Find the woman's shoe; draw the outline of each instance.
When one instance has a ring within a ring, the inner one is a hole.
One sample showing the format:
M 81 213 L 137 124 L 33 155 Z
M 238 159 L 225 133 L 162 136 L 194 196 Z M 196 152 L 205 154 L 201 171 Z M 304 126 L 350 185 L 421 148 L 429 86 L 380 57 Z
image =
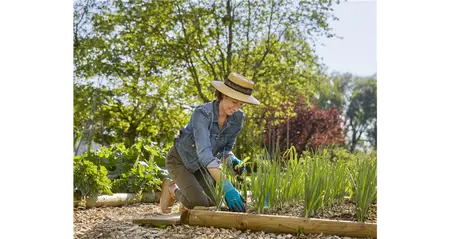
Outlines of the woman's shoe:
M 162 189 L 162 193 L 160 199 L 160 203 L 161 211 L 164 213 L 171 213 L 172 206 L 173 206 L 175 202 L 175 198 L 171 195 L 170 190 L 170 186 L 173 186 L 171 185 L 176 184 L 170 179 L 166 178 L 163 182 L 161 187 Z

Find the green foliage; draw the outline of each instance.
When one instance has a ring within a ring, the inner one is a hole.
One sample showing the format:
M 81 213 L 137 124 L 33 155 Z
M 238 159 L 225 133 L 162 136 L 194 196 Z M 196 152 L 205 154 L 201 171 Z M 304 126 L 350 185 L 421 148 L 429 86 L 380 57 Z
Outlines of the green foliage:
M 279 197 L 281 195 L 282 191 L 286 189 L 285 187 L 279 187 L 283 182 L 282 174 L 282 170 L 280 164 L 280 156 L 279 151 L 275 151 L 271 153 L 266 150 L 264 154 L 255 161 L 256 169 L 254 167 L 250 182 L 251 181 L 252 200 L 254 207 L 255 205 L 259 213 L 261 213 L 264 207 L 264 200 L 267 200 L 267 204 L 269 208 L 275 208 L 282 204 Z
M 304 189 L 304 201 L 305 203 L 304 208 L 306 217 L 310 217 L 314 215 L 321 206 L 323 207 L 327 202 L 331 190 L 329 180 L 330 182 L 331 176 L 330 178 L 331 171 L 328 165 L 327 159 L 318 155 L 309 155 L 309 153 L 304 153 L 305 163 L 305 169 L 304 180 L 305 184 Z
M 140 139 L 147 138 L 157 143 L 161 147 L 170 146 L 178 130 L 187 123 L 191 107 L 212 99 L 213 93 L 210 82 L 214 80 L 223 80 L 231 70 L 243 74 L 256 83 L 255 95 L 266 107 L 288 102 L 297 95 L 314 92 L 316 82 L 322 77 L 312 44 L 316 35 L 334 36 L 327 22 L 332 18 L 332 1 L 258 1 L 254 0 L 241 2 L 200 0 L 194 4 L 186 0 L 166 1 L 119 1 L 75 1 L 74 9 L 74 85 L 95 85 L 95 94 L 89 89 L 80 88 L 74 99 L 77 108 L 74 118 L 74 142 L 89 131 L 92 139 L 105 145 L 124 143 L 127 148 Z M 265 119 L 262 108 L 246 108 L 247 122 L 239 140 L 249 143 L 236 145 L 236 150 L 241 158 L 254 156 L 252 151 L 259 146 L 261 129 L 258 118 Z
M 314 216 L 318 209 L 327 207 L 342 202 L 345 196 L 351 195 L 354 191 L 351 187 L 348 171 L 349 163 L 355 160 L 359 156 L 351 154 L 348 150 L 341 148 L 326 148 L 320 149 L 315 152 L 306 151 L 300 158 L 296 151 L 294 146 L 289 149 L 285 151 L 282 155 L 276 149 L 273 153 L 267 151 L 252 162 L 249 172 L 246 177 L 246 181 L 252 194 L 252 205 L 259 213 L 263 212 L 265 199 L 269 208 L 274 209 L 281 208 L 287 204 L 296 204 L 303 203 L 305 210 L 305 216 L 309 217 Z
M 102 176 L 108 179 L 109 185 L 113 192 L 130 193 L 138 193 L 154 191 L 159 188 L 164 172 L 157 166 L 156 161 L 163 161 L 166 153 L 165 149 L 158 148 L 155 143 L 144 141 L 135 143 L 132 147 L 127 148 L 124 143 L 115 144 L 109 147 L 101 147 L 99 151 L 95 152 L 94 151 L 86 152 L 84 155 L 75 157 L 73 162 L 82 160 L 85 164 L 90 165 L 92 172 L 92 167 L 99 168 Z M 74 170 L 74 178 L 82 178 L 84 174 L 78 170 Z M 85 185 L 84 190 L 97 190 L 95 187 L 91 189 L 92 185 Z M 113 181 L 112 186 L 110 180 Z
M 73 133 L 74 143 L 79 142 L 83 135 L 84 123 L 89 121 L 92 117 L 92 106 L 93 104 L 91 94 L 92 96 L 94 91 L 91 86 L 87 85 L 78 85 L 74 84 L 74 104 L 73 108 L 74 112 L 73 119 L 74 117 L 74 128 Z M 74 151 L 76 151 L 76 145 L 74 145 Z
M 147 166 L 145 166 L 138 164 L 126 173 L 122 173 L 121 178 L 113 180 L 112 189 L 113 192 L 132 193 L 153 192 L 157 189 L 161 190 L 160 186 L 162 182 L 157 176 L 159 171 L 157 167 L 151 164 Z
M 349 143 L 350 149 L 353 152 L 362 139 L 363 134 L 366 134 L 364 138 L 369 138 L 368 141 L 373 143 L 376 150 L 376 131 L 377 107 L 377 85 L 376 76 L 372 77 L 366 78 L 357 82 L 354 88 L 346 114 L 347 121 L 350 132 L 350 139 Z M 370 133 L 371 129 L 375 129 L 376 130 Z
M 287 162 L 286 175 L 283 181 L 287 182 L 283 186 L 287 190 L 283 190 L 284 194 L 283 201 L 294 203 L 298 203 L 302 199 L 302 195 L 304 190 L 304 182 L 303 184 L 304 176 L 304 170 L 303 166 L 304 163 L 296 152 L 295 147 L 291 147 L 290 149 L 285 152 L 283 159 L 288 160 Z
M 140 141 L 127 148 L 124 143 L 115 144 L 109 147 L 101 147 L 98 152 L 85 153 L 84 155 L 86 159 L 98 165 L 104 166 L 108 171 L 108 177 L 112 180 L 120 178 L 122 174 L 126 173 L 136 166 L 139 161 L 145 161 L 147 164 L 152 165 L 156 162 L 164 162 L 164 159 L 167 153 L 166 149 L 159 148 L 154 142 L 144 141 Z
M 339 110 L 346 122 L 345 127 L 347 134 L 347 144 L 349 149 L 353 152 L 357 149 L 361 151 L 369 147 L 376 150 L 377 142 L 377 78 L 376 74 L 372 76 L 364 77 L 353 75 L 349 73 L 343 74 L 332 74 L 332 76 L 323 78 L 320 83 L 318 92 L 314 96 L 313 102 L 322 109 L 335 108 Z
M 334 203 L 338 203 L 342 202 L 348 191 L 348 187 L 350 184 L 350 182 L 347 170 L 347 162 L 346 162 L 342 160 L 339 160 L 335 162 L 331 162 L 332 173 L 332 177 L 330 179 L 330 183 L 332 188 L 330 197 Z
M 266 202 L 268 207 L 272 209 L 283 207 L 285 204 L 298 202 L 301 199 L 302 183 L 301 175 L 303 174 L 301 163 L 295 150 L 296 149 L 292 147 L 282 155 L 277 150 L 271 153 L 266 150 L 264 154 L 259 157 L 253 162 L 252 169 L 252 173 L 248 176 L 250 188 L 252 193 L 252 204 L 260 214 L 264 210 L 264 202 Z
M 271 166 L 269 161 L 264 161 L 260 158 L 259 158 L 253 162 L 253 166 L 251 175 L 249 175 L 250 181 L 250 185 L 252 205 L 254 207 L 257 209 L 258 213 L 261 213 L 264 207 L 264 200 L 266 196 L 272 191 L 274 191 L 274 189 L 268 187 L 270 179 L 268 178 L 274 178 L 269 175 Z M 270 205 L 274 205 L 271 202 Z
M 375 201 L 377 193 L 377 161 L 376 157 L 370 156 L 365 156 L 354 162 L 354 170 L 352 170 L 352 179 L 354 179 L 353 184 L 355 193 L 356 209 L 357 219 L 361 222 L 365 221 L 367 211 L 370 205 Z
M 309 197 L 319 197 L 318 206 L 325 206 L 330 203 L 341 200 L 344 194 L 356 194 L 342 171 L 356 172 L 354 167 L 346 165 L 357 157 L 341 148 L 310 156 L 316 161 L 299 157 L 293 148 L 284 154 L 266 151 L 263 147 L 264 126 L 272 115 L 280 118 L 293 116 L 295 101 L 298 95 L 311 96 L 319 94 L 320 107 L 342 109 L 347 120 L 347 129 L 351 135 L 351 151 L 363 140 L 362 134 L 367 134 L 367 138 L 376 148 L 376 76 L 359 83 L 360 78 L 347 74 L 336 77 L 325 76 L 314 52 L 314 38 L 319 35 L 334 37 L 328 22 L 333 18 L 332 0 L 318 1 L 220 1 L 200 0 L 193 3 L 187 0 L 161 1 L 88 1 L 74 2 L 74 142 L 84 141 L 88 143 L 95 141 L 107 146 L 98 151 L 85 154 L 78 168 L 103 175 L 106 170 L 116 189 L 138 192 L 156 186 L 161 175 L 155 164 L 164 167 L 164 159 L 177 133 L 187 122 L 194 106 L 213 99 L 213 89 L 210 85 L 211 80 L 223 80 L 231 70 L 243 74 L 255 82 L 254 96 L 262 102 L 260 107 L 245 106 L 246 122 L 233 150 L 239 158 L 251 159 L 248 175 L 242 184 L 229 174 L 225 174 L 244 196 L 250 187 L 253 192 L 252 199 L 260 212 L 267 194 L 270 207 L 275 208 L 290 202 L 296 202 L 304 198 L 307 184 Z M 108 189 L 104 178 L 98 181 L 93 190 L 99 192 Z M 79 177 L 78 181 L 83 180 L 82 173 L 74 168 L 74 178 Z M 150 166 L 146 169 L 139 165 L 138 161 L 144 161 Z M 90 193 L 89 185 L 85 184 L 84 194 Z M 277 108 L 276 112 L 269 112 L 267 108 Z M 327 172 L 334 177 L 319 175 Z M 310 181 L 319 177 L 319 182 Z M 280 110 L 279 105 L 287 105 Z M 324 172 L 317 172 L 322 167 Z
M 231 173 L 228 169 L 227 167 L 221 167 L 221 171 L 220 178 L 218 181 L 214 180 L 210 174 L 206 173 L 207 169 L 199 171 L 203 174 L 202 175 L 203 179 L 205 180 L 206 184 L 212 195 L 212 199 L 207 195 L 210 201 L 214 202 L 216 206 L 216 210 L 220 210 L 221 205 L 225 202 L 223 190 L 224 190 L 224 186 L 223 182 L 227 179 L 231 182 L 233 186 L 237 189 L 236 185 L 237 186 L 235 181 L 232 181 Z
M 165 49 L 162 38 L 156 32 L 163 31 L 171 22 L 171 18 L 159 18 L 160 14 L 170 16 L 170 1 L 155 1 L 151 2 L 133 1 L 127 2 L 115 1 L 102 4 L 102 8 L 94 9 L 88 14 L 75 13 L 75 18 L 89 26 L 89 34 L 78 34 L 76 47 L 74 49 L 74 76 L 76 85 L 86 84 L 93 81 L 97 83 L 97 90 L 101 91 L 97 101 L 98 106 L 95 110 L 97 130 L 95 134 L 94 140 L 109 145 L 115 143 L 124 143 L 128 148 L 141 138 L 147 138 L 163 146 L 171 143 L 178 129 L 186 123 L 185 112 L 181 111 L 185 101 L 181 99 L 179 90 L 173 86 L 181 84 L 181 78 L 163 73 L 162 69 L 169 69 L 169 60 L 165 55 Z M 81 127 L 85 127 L 84 121 L 89 119 L 76 117 L 76 131 L 82 131 Z M 81 101 L 86 100 L 76 95 L 75 102 Z M 89 16 L 85 21 L 78 19 L 82 16 Z M 90 6 L 88 1 L 86 7 Z
M 348 149 L 341 147 L 329 147 L 330 156 L 330 160 L 331 160 L 334 162 L 341 160 L 346 161 L 344 162 L 355 161 L 359 157 L 360 153 L 353 153 L 348 150 Z
M 303 156 L 299 157 L 294 147 L 292 147 L 281 155 L 278 151 L 270 152 L 267 151 L 262 155 L 252 162 L 251 171 L 247 176 L 249 183 L 249 188 L 252 193 L 252 205 L 261 213 L 264 207 L 264 201 L 267 200 L 268 206 L 273 209 L 280 208 L 289 203 L 297 204 L 303 202 L 305 210 L 305 216 L 309 217 L 314 216 L 318 209 L 342 202 L 345 196 L 351 195 L 354 191 L 351 187 L 348 171 L 350 163 L 356 160 L 358 155 L 351 154 L 348 150 L 341 148 L 324 148 L 320 149 L 315 152 L 305 151 Z
M 107 177 L 107 169 L 103 166 L 97 166 L 80 156 L 74 156 L 74 196 L 88 197 L 97 196 L 103 194 L 112 194 L 111 189 L 111 181 Z
M 318 90 L 314 97 L 313 101 L 319 108 L 324 109 L 337 108 L 340 112 L 344 112 L 349 103 L 350 98 L 354 85 L 354 83 L 358 81 L 360 78 L 349 73 L 341 74 L 334 73 L 329 76 L 322 77 L 318 86 Z

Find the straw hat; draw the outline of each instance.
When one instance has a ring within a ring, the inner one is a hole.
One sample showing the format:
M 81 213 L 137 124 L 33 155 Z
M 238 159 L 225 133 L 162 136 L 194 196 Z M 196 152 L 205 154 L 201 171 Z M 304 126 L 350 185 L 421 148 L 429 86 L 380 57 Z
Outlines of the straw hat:
M 237 100 L 251 104 L 258 105 L 261 103 L 251 95 L 253 90 L 254 82 L 247 79 L 243 76 L 237 73 L 231 72 L 225 80 L 224 82 L 220 81 L 214 81 L 210 84 L 217 89 L 217 90 L 226 95 Z

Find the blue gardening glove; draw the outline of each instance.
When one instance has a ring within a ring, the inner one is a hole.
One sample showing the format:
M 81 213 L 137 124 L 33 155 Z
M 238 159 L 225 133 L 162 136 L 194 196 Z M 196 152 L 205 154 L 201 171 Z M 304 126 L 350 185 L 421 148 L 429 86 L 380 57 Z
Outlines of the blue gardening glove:
M 264 202 L 263 208 L 266 209 L 268 209 L 268 202 L 269 192 L 268 192 L 265 197 Z
M 244 163 L 236 157 L 235 156 L 231 156 L 227 161 L 228 167 L 232 167 L 234 173 L 238 175 L 242 175 L 242 173 L 246 171 L 246 167 L 245 163 Z
M 225 179 L 224 184 L 223 190 L 225 198 L 225 200 L 230 210 L 234 212 L 245 212 L 246 210 L 244 205 L 242 196 L 241 196 L 228 179 Z

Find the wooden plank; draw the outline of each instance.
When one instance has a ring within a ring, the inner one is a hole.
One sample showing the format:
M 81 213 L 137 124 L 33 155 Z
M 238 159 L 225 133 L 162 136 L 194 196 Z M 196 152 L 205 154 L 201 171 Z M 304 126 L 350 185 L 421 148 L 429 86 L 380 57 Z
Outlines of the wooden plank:
M 323 233 L 328 235 L 332 235 L 354 237 L 368 237 L 377 238 L 377 225 L 373 223 L 362 223 L 346 221 L 318 219 L 286 216 L 241 213 L 200 210 L 186 210 L 181 216 L 181 224 L 185 223 L 193 225 L 222 228 L 235 228 L 241 230 L 250 229 L 254 231 L 260 231 L 278 233 L 289 233 L 294 234 L 298 233 L 313 234 Z
M 196 206 L 192 209 L 195 210 L 204 210 L 213 211 L 217 211 L 217 207 L 215 206 L 208 207 L 202 206 Z M 225 211 L 229 209 L 226 207 L 220 207 L 220 211 Z
M 139 218 L 133 218 L 132 221 L 133 224 L 148 224 L 156 226 L 169 225 L 177 225 L 181 224 L 180 219 L 181 215 L 179 214 L 171 214 L 169 215 L 153 215 L 145 217 Z M 216 210 L 216 207 L 212 207 L 196 206 L 195 209 L 198 210 L 208 210 L 212 211 Z
M 107 206 L 119 206 L 141 202 L 158 202 L 162 192 L 157 192 L 155 193 L 151 192 L 149 193 L 144 193 L 140 195 L 132 193 L 116 193 L 112 195 L 103 195 L 95 197 L 88 198 L 85 205 L 87 208 Z M 82 204 L 80 200 L 74 199 L 74 207 L 78 207 Z
M 132 219 L 132 223 L 135 224 L 147 224 L 159 227 L 165 225 L 179 225 L 180 223 L 180 216 L 179 214 L 175 214 L 173 215 L 158 215 L 149 217 L 141 218 L 136 218 Z

